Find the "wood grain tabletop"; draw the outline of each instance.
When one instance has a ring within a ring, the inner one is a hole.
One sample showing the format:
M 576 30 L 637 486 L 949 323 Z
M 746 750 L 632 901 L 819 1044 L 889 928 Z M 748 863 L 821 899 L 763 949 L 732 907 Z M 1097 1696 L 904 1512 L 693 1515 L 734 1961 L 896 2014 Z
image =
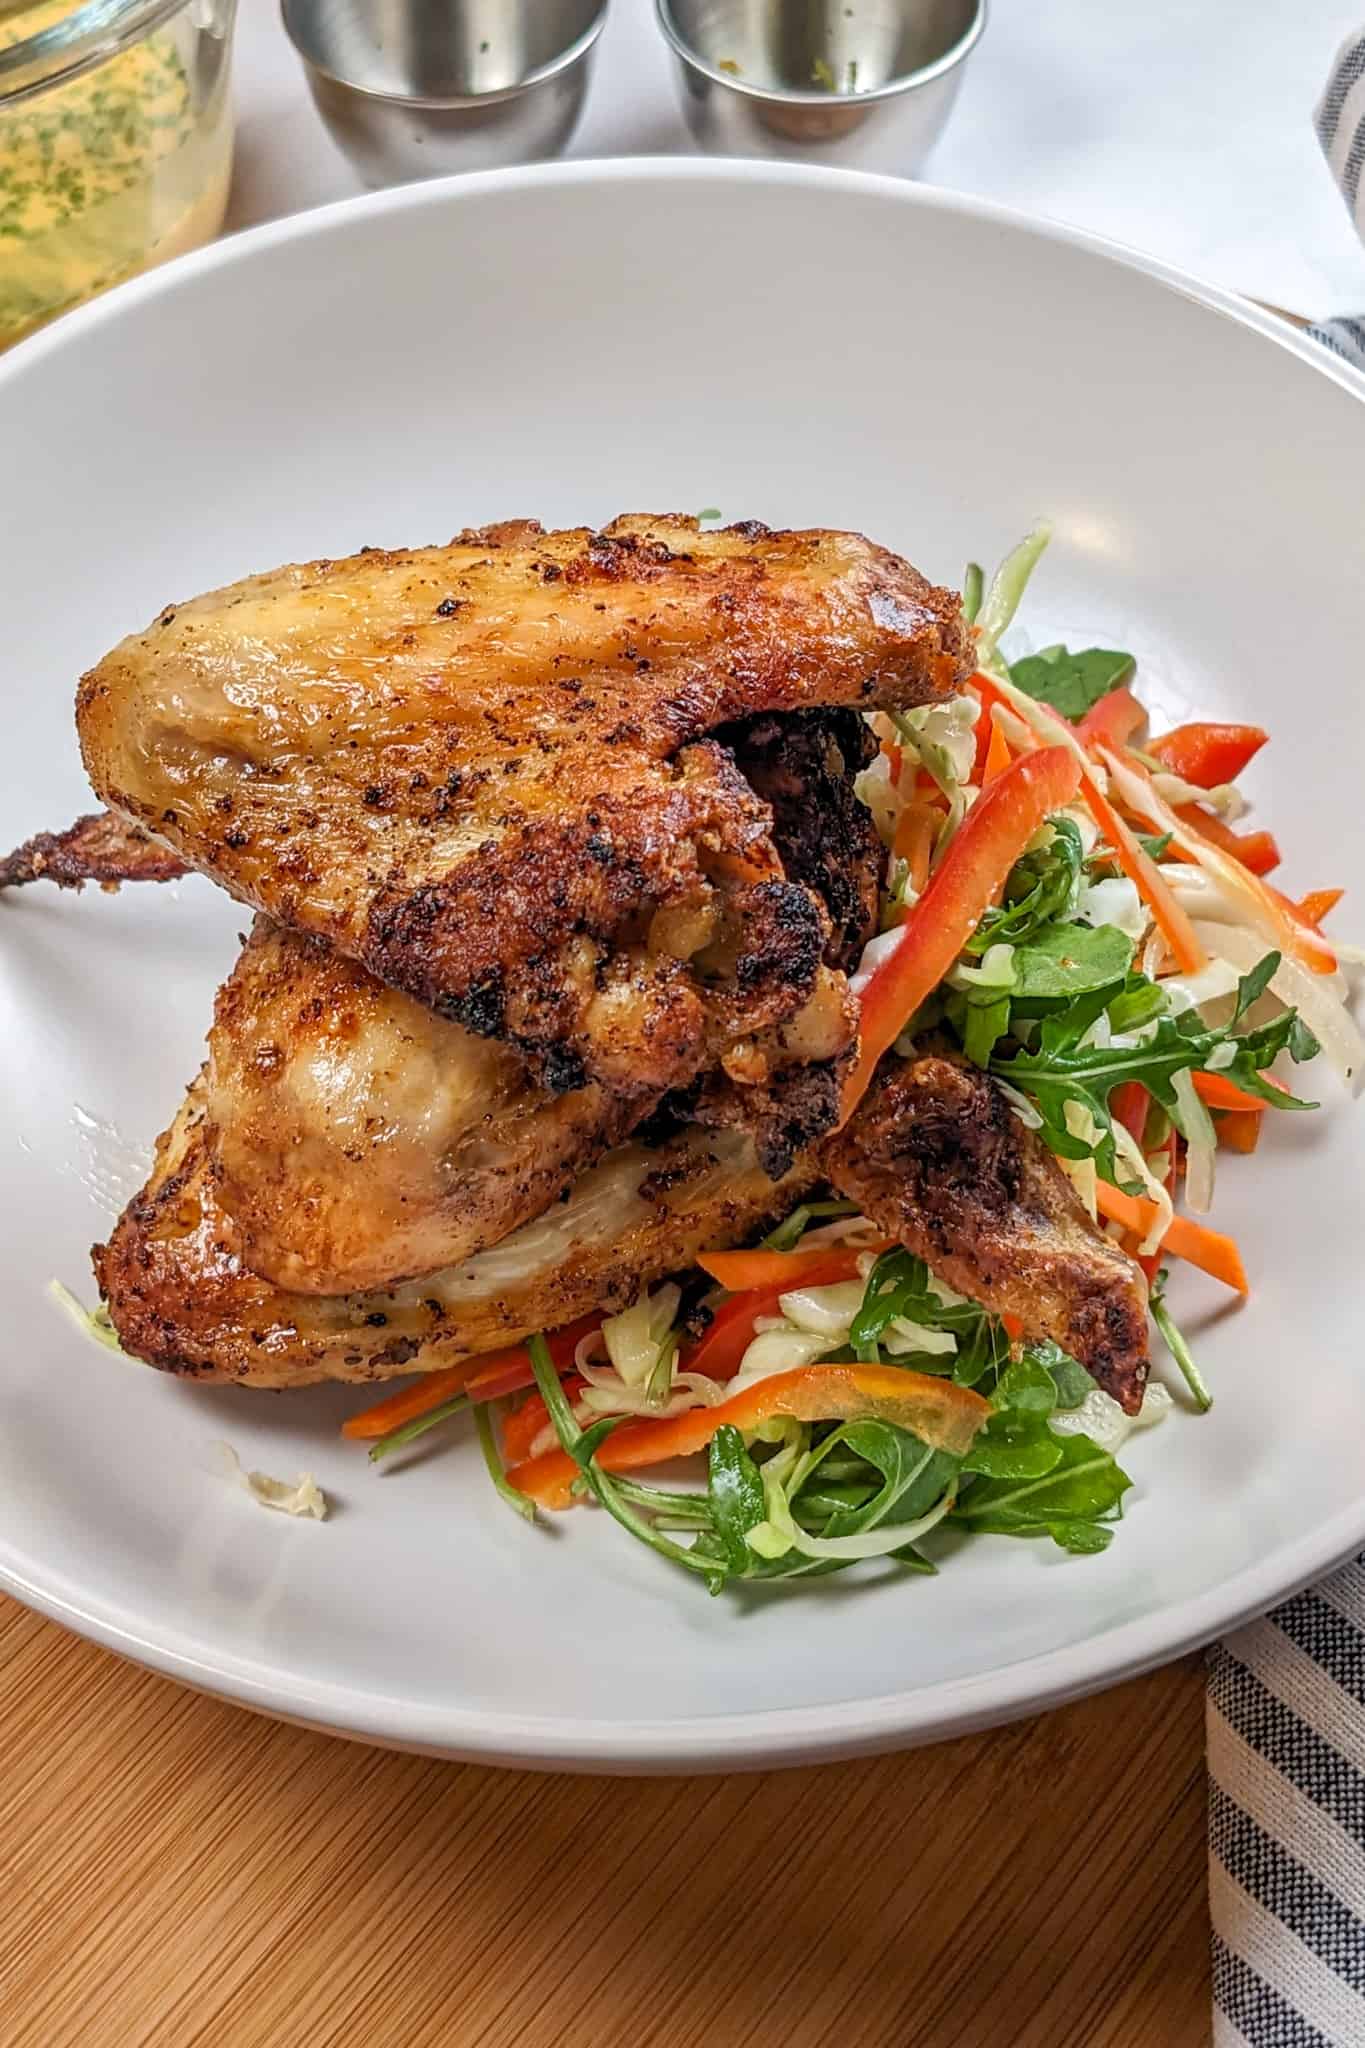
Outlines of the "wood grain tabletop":
M 893 1758 L 729 1778 L 614 1780 L 507 1773 L 376 1751 L 264 1720 L 146 1673 L 0 1599 L 0 2041 L 4 2048 L 333 2048 L 819 2048 L 1205 2048 L 1209 2038 L 1201 1668 L 1191 1660 L 1046 1717 Z

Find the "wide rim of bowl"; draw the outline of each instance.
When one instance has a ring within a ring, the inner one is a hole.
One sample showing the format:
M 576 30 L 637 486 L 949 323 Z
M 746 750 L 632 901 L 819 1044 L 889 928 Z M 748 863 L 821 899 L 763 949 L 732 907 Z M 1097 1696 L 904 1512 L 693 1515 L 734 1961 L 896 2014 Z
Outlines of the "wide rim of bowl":
M 1070 1644 L 970 1677 L 817 1707 L 767 1709 L 708 1717 L 662 1717 L 622 1724 L 600 1719 L 494 1712 L 412 1699 L 294 1672 L 241 1656 L 184 1630 L 149 1623 L 124 1603 L 90 1600 L 76 1584 L 0 1541 L 0 1590 L 143 1666 L 260 1712 L 377 1744 L 486 1763 L 624 1773 L 761 1768 L 872 1753 L 970 1732 L 1082 1696 L 1203 1646 L 1327 1573 L 1365 1545 L 1365 1494 L 1358 1503 L 1206 1592 Z M 852 200 L 884 202 L 978 220 L 1039 240 L 1070 246 L 1136 273 L 1261 337 L 1363 402 L 1365 375 L 1252 302 L 1104 237 L 974 197 L 880 175 L 775 161 L 656 157 L 588 160 L 481 172 L 387 189 L 272 221 L 137 277 L 23 341 L 0 360 L 0 397 L 44 358 L 77 348 L 139 304 L 191 290 L 199 273 L 249 262 L 257 251 L 344 230 L 350 220 L 479 202 L 485 195 L 539 185 L 587 186 L 620 182 L 842 187 Z
M 591 23 L 564 49 L 511 85 L 480 93 L 447 96 L 391 92 L 337 72 L 313 53 L 297 29 L 298 0 L 280 0 L 280 19 L 285 35 L 298 59 L 313 78 L 376 106 L 425 112 L 469 112 L 491 108 L 512 102 L 568 73 L 589 54 L 604 31 L 610 0 L 602 0 Z
M 661 33 L 679 62 L 735 96 L 771 105 L 804 108 L 845 108 L 869 106 L 889 100 L 934 82 L 963 62 L 984 33 L 988 20 L 989 0 L 975 0 L 974 16 L 956 42 L 930 62 L 862 92 L 822 88 L 778 88 L 759 85 L 709 62 L 683 35 L 674 18 L 670 0 L 655 0 L 655 16 Z

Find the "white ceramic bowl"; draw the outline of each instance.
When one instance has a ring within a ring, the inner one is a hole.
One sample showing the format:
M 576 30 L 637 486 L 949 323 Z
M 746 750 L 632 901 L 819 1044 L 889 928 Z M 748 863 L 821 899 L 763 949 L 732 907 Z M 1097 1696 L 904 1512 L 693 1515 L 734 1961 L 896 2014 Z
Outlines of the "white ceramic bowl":
M 1157 713 L 1253 716 L 1276 736 L 1249 780 L 1285 843 L 1294 888 L 1365 878 L 1359 671 L 1365 639 L 1365 415 L 1359 382 L 1267 316 L 1092 240 L 913 186 L 789 167 L 643 162 L 575 165 L 399 190 L 262 228 L 131 285 L 23 346 L 0 367 L 0 441 L 23 488 L 4 493 L 4 836 L 60 824 L 87 804 L 70 718 L 78 671 L 168 601 L 287 559 L 445 537 L 466 523 L 526 512 L 557 523 L 714 503 L 728 516 L 859 527 L 952 581 L 969 555 L 992 559 L 1044 510 L 1058 533 L 1027 613 L 1034 634 L 1135 647 Z M 721 1767 L 843 1754 L 942 1735 L 1057 1701 L 1169 1657 L 1272 1601 L 1365 1541 L 1365 1325 L 1358 1252 L 1365 1135 L 1324 1073 L 1330 1115 L 1282 1122 L 1256 1160 L 1231 1162 L 1218 1217 L 1242 1237 L 1257 1296 L 1238 1314 L 1194 1275 L 1177 1282 L 1218 1405 L 1134 1442 L 1128 1519 L 1105 1557 L 1075 1560 L 1030 1544 L 977 1542 L 936 1580 L 834 1581 L 793 1595 L 715 1602 L 588 1513 L 543 1534 L 506 1514 L 466 1442 L 381 1474 L 334 1435 L 354 1392 L 272 1396 L 187 1388 L 89 1347 L 46 1298 L 50 1274 L 91 1292 L 85 1253 L 190 1075 L 243 912 L 202 881 L 63 899 L 37 888 L 0 907 L 0 1035 L 7 1071 L 0 1173 L 5 1336 L 0 1362 L 0 1585 L 128 1655 L 249 1704 L 375 1739 L 481 1758 L 594 1768 Z M 276 1474 L 310 1467 L 339 1505 L 325 1526 L 263 1514 L 215 1474 L 210 1447 L 219 1437 Z

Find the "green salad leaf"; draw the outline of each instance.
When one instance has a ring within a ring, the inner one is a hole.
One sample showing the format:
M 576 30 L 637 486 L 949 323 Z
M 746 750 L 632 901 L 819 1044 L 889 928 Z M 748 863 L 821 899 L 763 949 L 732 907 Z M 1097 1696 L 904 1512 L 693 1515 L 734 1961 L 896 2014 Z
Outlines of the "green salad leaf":
M 1133 940 L 1113 925 L 1056 924 L 1038 933 L 1028 944 L 1015 947 L 1013 1003 L 1053 1003 L 1104 989 L 1118 992 L 1128 973 L 1134 950 Z
M 1060 1456 L 1044 1475 L 1032 1477 L 984 1477 L 974 1481 L 961 1497 L 955 1524 L 972 1532 L 1031 1537 L 1047 1535 L 1064 1550 L 1092 1553 L 1107 1548 L 1113 1532 L 1106 1524 L 1116 1519 L 1120 1503 L 1131 1482 L 1112 1455 L 1082 1435 L 1059 1437 Z
M 1079 1407 L 1097 1384 L 1087 1369 L 1049 1339 L 1033 1342 L 1029 1349 L 1031 1355 L 1045 1366 L 1053 1381 L 1056 1392 L 1056 1409 L 1067 1411 Z
M 1136 665 L 1132 654 L 1094 647 L 1073 653 L 1060 644 L 1012 663 L 1009 670 L 1012 681 L 1029 696 L 1050 706 L 1071 722 L 1079 722 L 1102 698 L 1131 679 Z
M 1007 877 L 1001 905 L 988 910 L 963 950 L 977 957 L 995 943 L 1025 944 L 1057 920 L 1070 917 L 1074 911 L 1084 864 L 1084 848 L 1079 828 L 1071 818 L 1061 817 L 1051 820 L 1052 836 L 1050 843 L 1040 850 L 1024 853 Z
M 743 1574 L 753 1561 L 753 1554 L 746 1542 L 748 1532 L 766 1518 L 765 1493 L 760 1471 L 745 1446 L 741 1433 L 730 1424 L 718 1430 L 709 1447 L 707 1500 L 717 1543 L 717 1555 L 722 1557 L 730 1572 Z
M 1312 1058 L 1319 1047 L 1294 1010 L 1285 1011 L 1269 1023 L 1241 1033 L 1235 1028 L 1268 984 L 1280 957 L 1272 953 L 1240 981 L 1231 1020 L 1222 1027 L 1205 1026 L 1197 1011 L 1165 1012 L 1163 992 L 1140 976 L 1130 976 L 1112 1005 L 1102 989 L 1078 997 L 1040 1022 L 1037 1045 L 991 1059 L 989 1071 L 1022 1091 L 1036 1106 L 1043 1119 L 1041 1135 L 1056 1155 L 1074 1159 L 1094 1157 L 1106 1179 L 1119 1180 L 1108 1102 L 1112 1091 L 1123 1082 L 1140 1081 L 1182 1133 L 1185 1125 L 1172 1081 L 1180 1071 L 1207 1071 L 1212 1064 L 1233 1083 L 1279 1109 L 1302 1110 L 1317 1106 L 1280 1090 L 1266 1078 L 1266 1071 L 1283 1051 L 1297 1062 Z M 1066 1103 L 1077 1102 L 1088 1110 L 1101 1136 L 1093 1144 L 1076 1137 L 1067 1126 Z M 1123 1029 L 1122 1042 L 1086 1042 L 1086 1034 L 1107 1009 L 1111 1033 Z
M 991 1397 L 994 1413 L 963 1460 L 963 1471 L 996 1479 L 1038 1478 L 1054 1469 L 1061 1459 L 1063 1439 L 1051 1431 L 1047 1424 L 1058 1404 L 1057 1387 L 1045 1361 L 1026 1353 L 1004 1370 Z
M 881 1255 L 870 1272 L 863 1301 L 850 1327 L 850 1343 L 856 1352 L 875 1354 L 883 1336 L 896 1320 L 953 1333 L 958 1340 L 955 1356 L 910 1354 L 904 1361 L 921 1372 L 950 1374 L 958 1385 L 975 1386 L 1009 1359 L 1009 1343 L 998 1320 L 972 1301 L 947 1302 L 932 1284 L 926 1263 L 898 1247 Z

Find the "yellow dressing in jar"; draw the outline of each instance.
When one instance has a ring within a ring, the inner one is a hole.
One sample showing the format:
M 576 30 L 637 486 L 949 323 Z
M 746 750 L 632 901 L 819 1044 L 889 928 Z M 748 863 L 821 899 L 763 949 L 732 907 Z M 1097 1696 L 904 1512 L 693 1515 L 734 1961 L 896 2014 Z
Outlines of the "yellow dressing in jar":
M 135 0 L 123 10 L 73 6 L 72 0 L 39 0 L 14 12 L 0 11 L 0 349 L 82 300 L 211 238 L 222 224 L 231 172 L 232 133 L 227 60 L 234 0 L 201 0 L 158 6 Z M 49 57 L 31 39 L 65 24 L 69 40 Z M 81 25 L 97 12 L 101 18 L 98 43 Z M 12 91 L 4 67 L 21 61 L 29 53 Z

